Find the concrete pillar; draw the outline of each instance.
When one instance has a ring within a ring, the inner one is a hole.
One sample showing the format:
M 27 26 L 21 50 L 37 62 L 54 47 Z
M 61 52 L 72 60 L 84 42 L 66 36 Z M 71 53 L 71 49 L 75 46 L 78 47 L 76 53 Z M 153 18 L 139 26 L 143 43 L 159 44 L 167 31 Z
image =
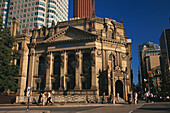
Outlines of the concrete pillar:
M 96 50 L 92 50 L 94 51 L 91 51 L 92 62 L 91 69 L 92 70 L 91 75 L 92 76 L 91 79 L 91 90 L 96 90 L 97 88 L 97 82 L 96 69 L 97 65 L 96 60 Z
M 81 51 L 80 49 L 77 53 L 76 51 L 76 66 L 75 79 L 75 88 L 73 89 L 78 90 L 82 89 L 81 88 L 81 77 L 80 77 L 82 65 L 82 57 L 81 59 L 82 56 Z
M 53 71 L 52 66 L 52 61 L 53 55 L 50 51 L 47 56 L 47 60 L 46 71 L 46 85 L 45 89 L 48 90 L 52 90 L 52 85 L 51 81 L 52 69 Z
M 30 54 L 29 65 L 28 78 L 28 87 L 34 88 L 33 87 L 33 81 L 34 69 L 35 55 L 35 45 L 30 45 Z M 30 94 L 32 95 L 32 91 Z

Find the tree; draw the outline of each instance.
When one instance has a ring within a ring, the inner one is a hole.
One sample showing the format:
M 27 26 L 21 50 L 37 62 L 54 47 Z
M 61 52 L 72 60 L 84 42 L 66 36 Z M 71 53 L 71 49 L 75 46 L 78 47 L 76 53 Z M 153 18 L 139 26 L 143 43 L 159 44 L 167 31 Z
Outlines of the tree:
M 11 49 L 14 47 L 15 39 L 15 37 L 12 37 L 11 34 L 10 29 L 6 27 L 5 29 L 3 26 L 2 16 L 0 16 L 0 93 L 1 93 L 8 90 L 12 91 L 16 91 L 17 87 L 18 87 L 17 85 L 17 81 L 15 79 L 16 76 L 19 75 L 19 66 L 15 65 L 14 64 L 13 62 L 16 58 L 16 60 L 19 59 L 20 53 L 19 55 L 19 51 Z

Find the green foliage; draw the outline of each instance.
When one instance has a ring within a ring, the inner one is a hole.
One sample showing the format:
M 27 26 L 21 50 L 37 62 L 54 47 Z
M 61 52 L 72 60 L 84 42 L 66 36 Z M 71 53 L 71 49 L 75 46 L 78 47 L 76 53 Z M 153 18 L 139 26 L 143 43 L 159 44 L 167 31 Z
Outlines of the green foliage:
M 2 18 L 0 15 L 0 92 L 3 92 L 8 90 L 12 91 L 16 91 L 17 87 L 18 87 L 17 84 L 17 80 L 16 82 L 15 78 L 19 73 L 18 74 L 19 70 L 19 66 L 13 64 L 14 59 L 19 59 L 19 55 L 20 55 L 18 51 L 12 49 L 14 45 L 13 45 L 15 41 L 15 38 L 11 36 L 11 33 L 9 28 L 3 28 Z

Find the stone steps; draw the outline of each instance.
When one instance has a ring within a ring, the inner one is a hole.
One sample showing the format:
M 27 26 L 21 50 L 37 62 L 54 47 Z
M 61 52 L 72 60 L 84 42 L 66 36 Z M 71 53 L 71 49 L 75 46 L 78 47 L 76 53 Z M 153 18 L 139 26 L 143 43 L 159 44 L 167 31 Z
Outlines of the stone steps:
M 11 104 L 15 103 L 16 99 L 16 95 L 10 95 L 8 96 L 4 95 L 0 95 L 0 104 Z

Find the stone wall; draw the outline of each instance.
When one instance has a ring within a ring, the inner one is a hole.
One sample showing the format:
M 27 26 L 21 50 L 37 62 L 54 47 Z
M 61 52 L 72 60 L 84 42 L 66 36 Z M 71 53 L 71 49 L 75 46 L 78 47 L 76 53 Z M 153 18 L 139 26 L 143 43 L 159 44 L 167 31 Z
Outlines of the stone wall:
M 87 103 L 85 102 L 91 103 L 95 103 L 100 101 L 100 97 L 99 99 L 96 95 L 78 95 L 74 94 L 76 95 L 52 95 L 52 101 L 56 103 L 81 103 L 79 102 Z M 17 96 L 16 99 L 16 103 L 27 103 L 28 99 L 28 97 L 26 96 Z M 38 102 L 38 96 L 30 96 L 30 103 Z

